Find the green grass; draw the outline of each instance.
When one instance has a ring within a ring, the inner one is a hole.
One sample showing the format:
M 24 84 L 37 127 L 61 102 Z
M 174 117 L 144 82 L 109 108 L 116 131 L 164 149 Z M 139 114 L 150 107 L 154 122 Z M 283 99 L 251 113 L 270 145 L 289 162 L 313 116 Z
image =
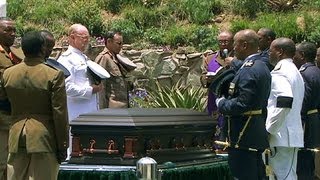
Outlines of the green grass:
M 174 48 L 180 46 L 194 46 L 199 51 L 217 47 L 216 37 L 219 31 L 220 25 L 213 22 L 214 18 L 221 14 L 225 14 L 229 15 L 233 13 L 241 16 L 231 22 L 231 30 L 235 32 L 242 29 L 251 28 L 256 30 L 261 27 L 269 27 L 275 30 L 278 35 L 292 38 L 297 42 L 307 40 L 318 43 L 320 36 L 319 19 L 320 1 L 316 0 L 302 0 L 299 5 L 294 10 L 283 12 L 270 12 L 264 0 L 253 1 L 249 0 L 107 0 L 76 0 L 72 1 L 58 0 L 54 1 L 38 0 L 9 0 L 7 8 L 8 16 L 17 21 L 17 33 L 21 37 L 26 31 L 44 29 L 51 30 L 57 39 L 65 35 L 68 27 L 74 23 L 81 23 L 88 27 L 90 33 L 94 36 L 100 36 L 109 30 L 121 30 L 124 35 L 124 41 L 127 43 L 132 43 L 141 45 L 146 44 L 152 44 L 160 46 L 164 46 L 169 45 Z M 297 19 L 301 19 L 302 16 L 304 24 L 297 24 Z M 106 11 L 109 15 L 108 19 L 104 14 Z

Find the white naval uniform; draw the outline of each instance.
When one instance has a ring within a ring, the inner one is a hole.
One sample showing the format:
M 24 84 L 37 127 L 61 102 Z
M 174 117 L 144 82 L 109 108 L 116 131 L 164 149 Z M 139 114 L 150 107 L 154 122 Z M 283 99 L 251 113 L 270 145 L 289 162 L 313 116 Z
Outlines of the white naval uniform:
M 304 94 L 304 82 L 300 73 L 292 61 L 292 59 L 284 59 L 279 61 L 271 73 L 272 79 L 270 95 L 268 101 L 268 115 L 266 121 L 266 130 L 270 133 L 269 140 L 270 146 L 273 153 L 270 158 L 270 164 L 278 180 L 293 180 L 297 179 L 296 171 L 297 157 L 297 152 L 299 147 L 303 147 L 304 145 L 303 129 L 301 119 L 301 111 Z M 290 108 L 277 107 L 277 98 L 281 96 L 293 98 L 292 107 Z
M 98 110 L 97 98 L 96 94 L 91 93 L 93 89 L 92 87 L 89 78 L 87 74 L 87 65 L 86 61 L 88 60 L 87 56 L 85 55 L 79 50 L 71 46 L 69 46 L 67 50 L 58 58 L 58 62 L 60 63 L 68 69 L 70 73 L 70 76 L 66 78 L 65 82 L 66 84 L 67 104 L 68 110 L 69 122 L 76 118 L 81 114 L 96 111 Z M 71 143 L 72 138 L 71 137 L 69 142 L 70 146 L 68 150 L 68 160 L 70 157 L 71 149 L 72 141 Z

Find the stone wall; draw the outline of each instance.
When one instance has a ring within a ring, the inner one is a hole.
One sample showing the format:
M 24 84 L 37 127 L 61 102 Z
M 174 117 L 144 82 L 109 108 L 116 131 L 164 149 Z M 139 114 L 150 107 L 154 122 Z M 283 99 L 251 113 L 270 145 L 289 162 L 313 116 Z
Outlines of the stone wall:
M 122 52 L 123 56 L 124 55 L 134 62 L 138 66 L 134 71 L 130 73 L 130 78 L 134 83 L 134 88 L 143 88 L 143 89 L 147 86 L 153 86 L 156 80 L 162 85 L 165 85 L 170 87 L 178 83 L 183 86 L 188 85 L 196 86 L 197 87 L 201 86 L 200 80 L 200 76 L 202 71 L 201 67 L 203 62 L 202 53 L 196 51 L 192 48 L 185 47 L 181 47 L 174 51 L 168 50 L 161 48 L 136 50 L 129 45 L 124 45 Z M 86 54 L 90 59 L 94 60 L 98 53 L 103 50 L 104 46 L 96 46 L 89 48 Z M 56 58 L 64 51 L 68 48 L 66 47 L 56 47 L 53 52 L 52 56 Z

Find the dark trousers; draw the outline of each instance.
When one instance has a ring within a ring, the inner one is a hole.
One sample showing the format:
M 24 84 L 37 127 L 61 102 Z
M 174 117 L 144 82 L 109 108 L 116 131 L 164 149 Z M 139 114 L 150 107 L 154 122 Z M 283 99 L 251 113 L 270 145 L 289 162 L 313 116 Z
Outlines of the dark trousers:
M 297 168 L 297 170 L 298 180 L 313 180 L 314 176 L 315 167 L 315 163 L 314 162 L 315 156 L 314 152 L 302 149 L 298 151 Z
M 262 159 L 262 152 L 260 152 L 245 150 L 232 148 L 228 148 L 228 162 L 231 172 L 234 177 L 235 178 L 241 180 L 262 180 L 266 179 L 265 170 L 265 166 Z

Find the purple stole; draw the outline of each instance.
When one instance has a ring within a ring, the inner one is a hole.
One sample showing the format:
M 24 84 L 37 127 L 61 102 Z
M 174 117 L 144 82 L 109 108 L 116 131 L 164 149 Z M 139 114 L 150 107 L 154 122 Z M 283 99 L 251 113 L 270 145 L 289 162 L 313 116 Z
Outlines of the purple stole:
M 219 113 L 219 115 L 217 121 L 218 123 L 215 130 L 214 139 L 217 140 L 225 140 L 223 131 L 224 121 L 222 114 Z M 209 115 L 212 116 L 215 111 L 217 111 L 217 106 L 215 102 L 216 98 L 217 98 L 216 95 L 211 92 L 209 92 L 208 95 L 207 106 L 207 110 Z M 222 66 L 218 63 L 217 59 L 219 52 L 217 52 L 212 58 L 209 63 L 207 69 L 208 72 L 215 72 Z M 215 149 L 220 149 L 221 147 L 217 145 L 214 145 Z

